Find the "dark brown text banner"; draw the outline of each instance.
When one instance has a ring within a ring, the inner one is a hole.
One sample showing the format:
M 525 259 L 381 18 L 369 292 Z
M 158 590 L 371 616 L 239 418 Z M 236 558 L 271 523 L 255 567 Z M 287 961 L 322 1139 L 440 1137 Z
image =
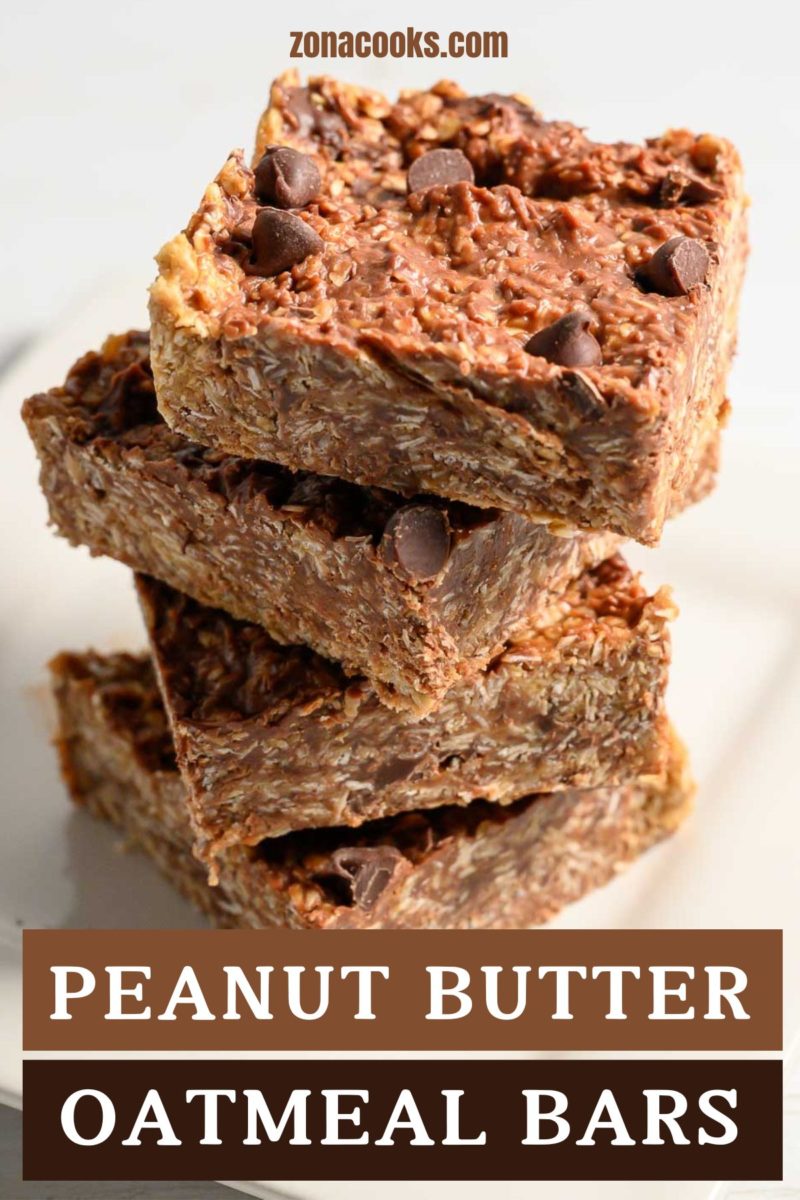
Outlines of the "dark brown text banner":
M 24 1067 L 24 1174 L 27 1179 L 346 1180 L 777 1179 L 781 1177 L 781 1064 L 776 1060 L 388 1060 L 62 1060 L 27 1061 Z

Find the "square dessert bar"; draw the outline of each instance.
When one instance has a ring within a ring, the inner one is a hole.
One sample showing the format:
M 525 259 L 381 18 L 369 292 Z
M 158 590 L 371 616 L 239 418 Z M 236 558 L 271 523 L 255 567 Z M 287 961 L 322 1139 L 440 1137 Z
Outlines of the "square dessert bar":
M 610 789 L 528 797 L 506 808 L 477 801 L 466 808 L 443 808 L 370 823 L 357 831 L 336 829 L 295 833 L 250 847 L 232 846 L 220 855 L 218 887 L 209 886 L 204 868 L 194 859 L 184 786 L 175 765 L 167 722 L 147 660 L 126 655 L 62 654 L 50 665 L 60 721 L 58 744 L 63 774 L 74 800 L 123 830 L 127 842 L 144 848 L 171 882 L 216 924 L 228 927 L 359 928 L 509 928 L 542 924 L 566 904 L 608 881 L 647 848 L 674 831 L 688 812 L 693 790 L 682 746 L 671 736 L 668 769 L 662 778 Z
M 279 647 L 260 626 L 236 621 L 146 577 L 138 577 L 138 590 L 161 691 L 173 732 L 178 765 L 187 783 L 198 854 L 211 862 L 221 849 L 241 841 L 250 844 L 300 828 L 358 824 L 404 811 L 466 803 L 479 798 L 507 804 L 529 793 L 606 786 L 661 772 L 666 751 L 664 697 L 670 654 L 668 624 L 674 610 L 668 590 L 649 597 L 619 557 L 581 576 L 553 606 L 547 620 L 508 644 L 483 673 L 454 686 L 434 713 L 422 719 L 388 710 L 366 682 L 346 678 L 340 667 L 305 647 Z
M 570 123 L 545 121 L 519 97 L 467 96 L 452 83 L 405 94 L 394 105 L 377 93 L 321 77 L 302 89 L 292 73 L 277 80 L 259 130 L 253 169 L 235 152 L 210 186 L 187 228 L 162 250 L 151 300 L 153 366 L 160 409 L 170 426 L 208 446 L 414 495 L 423 492 L 587 529 L 606 529 L 649 543 L 658 541 L 665 518 L 682 505 L 727 412 L 725 382 L 734 346 L 738 296 L 746 257 L 745 200 L 737 151 L 723 139 L 676 130 L 640 145 L 594 143 Z
M 64 385 L 26 401 L 22 412 L 41 461 L 41 480 L 54 526 L 74 544 L 85 543 L 93 554 L 106 554 L 166 582 L 202 602 L 264 626 L 278 643 L 304 643 L 341 664 L 346 672 L 368 677 L 385 704 L 422 715 L 434 707 L 451 685 L 483 668 L 519 626 L 526 623 L 584 569 L 602 562 L 620 543 L 616 535 L 589 532 L 560 537 L 516 514 L 423 497 L 406 502 L 399 495 L 206 449 L 171 431 L 157 412 L 146 333 L 130 333 L 108 339 L 100 352 L 87 354 L 70 370 Z

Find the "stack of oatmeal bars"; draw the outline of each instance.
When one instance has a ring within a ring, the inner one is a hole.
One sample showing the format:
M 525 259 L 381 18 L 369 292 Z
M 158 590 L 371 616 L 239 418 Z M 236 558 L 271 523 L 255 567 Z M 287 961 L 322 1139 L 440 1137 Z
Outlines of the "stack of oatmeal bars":
M 643 145 L 594 143 L 570 123 L 545 121 L 520 96 L 468 96 L 450 82 L 397 101 L 321 76 L 303 87 L 291 72 L 274 83 L 251 163 L 233 152 L 183 232 L 159 253 L 149 332 L 115 335 L 76 363 L 62 386 L 26 401 L 23 414 L 37 450 L 52 523 L 64 537 L 132 567 L 149 641 L 148 656 L 62 653 L 50 664 L 59 711 L 61 768 L 74 798 L 140 843 L 184 893 L 221 925 L 339 928 L 532 926 L 607 879 L 681 822 L 692 795 L 685 755 L 664 714 L 674 604 L 666 588 L 649 595 L 620 553 L 626 538 L 657 544 L 665 521 L 714 487 L 746 245 L 744 192 L 737 153 L 725 140 L 675 130 Z

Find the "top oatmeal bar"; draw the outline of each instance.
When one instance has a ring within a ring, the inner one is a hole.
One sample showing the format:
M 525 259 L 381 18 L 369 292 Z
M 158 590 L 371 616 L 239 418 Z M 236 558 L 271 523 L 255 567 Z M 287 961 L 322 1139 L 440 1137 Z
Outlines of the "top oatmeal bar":
M 607 529 L 646 542 L 657 542 L 665 517 L 678 508 L 727 411 L 724 386 L 734 345 L 737 302 L 746 253 L 745 202 L 739 158 L 729 142 L 676 130 L 642 145 L 594 143 L 570 123 L 545 121 L 519 97 L 469 97 L 450 82 L 390 102 L 377 93 L 320 76 L 304 87 L 289 73 L 276 82 L 259 128 L 253 169 L 235 152 L 210 187 L 187 229 L 162 250 L 151 302 L 153 363 L 160 410 L 173 427 L 208 446 L 411 494 L 425 491 L 482 506 L 498 506 L 558 526 Z

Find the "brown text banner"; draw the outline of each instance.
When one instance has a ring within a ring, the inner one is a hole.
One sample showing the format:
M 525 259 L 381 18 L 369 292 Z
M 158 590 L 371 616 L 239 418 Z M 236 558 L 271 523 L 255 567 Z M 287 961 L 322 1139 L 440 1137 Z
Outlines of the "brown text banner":
M 781 932 L 774 930 L 691 930 L 386 932 L 202 931 L 49 931 L 26 931 L 24 938 L 24 1049 L 29 1050 L 435 1050 L 779 1050 L 782 1038 L 782 985 Z
M 737 1179 L 781 1178 L 781 1064 L 775 1060 L 471 1060 L 123 1060 L 29 1060 L 24 1067 L 24 1177 L 28 1179 L 335 1180 Z

